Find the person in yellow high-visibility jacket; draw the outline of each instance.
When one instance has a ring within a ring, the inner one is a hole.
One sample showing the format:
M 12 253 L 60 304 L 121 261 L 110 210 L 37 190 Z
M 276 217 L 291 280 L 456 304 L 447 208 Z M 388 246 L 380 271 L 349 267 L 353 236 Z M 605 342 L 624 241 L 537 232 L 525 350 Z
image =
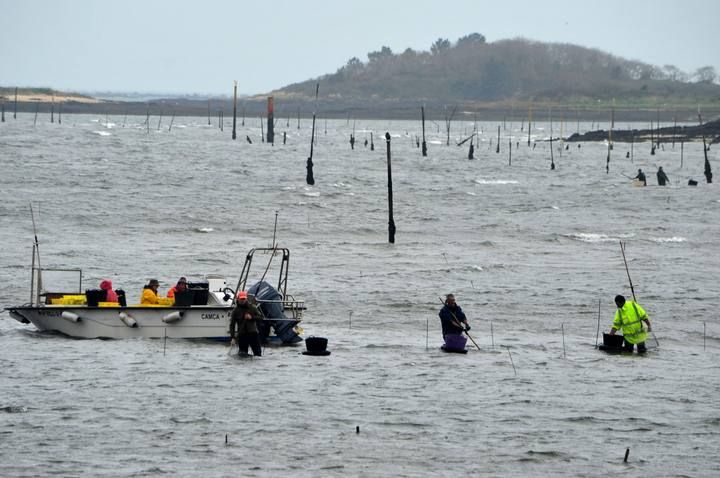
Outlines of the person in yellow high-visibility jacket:
M 625 297 L 618 294 L 615 298 L 615 302 L 618 309 L 615 314 L 610 334 L 614 335 L 618 330 L 622 330 L 624 342 L 623 347 L 625 351 L 632 353 L 634 347 L 636 344 L 638 353 L 646 353 L 646 347 L 645 342 L 647 338 L 647 332 L 652 331 L 650 322 L 646 312 L 640 305 L 633 301 L 626 301 Z M 647 329 L 643 329 L 643 322 L 647 323 Z

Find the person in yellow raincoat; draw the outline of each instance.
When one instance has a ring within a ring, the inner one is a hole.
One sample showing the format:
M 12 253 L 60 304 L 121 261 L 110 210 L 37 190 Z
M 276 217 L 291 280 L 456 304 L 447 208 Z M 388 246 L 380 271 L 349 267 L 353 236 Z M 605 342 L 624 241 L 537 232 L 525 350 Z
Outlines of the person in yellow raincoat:
M 157 305 L 159 302 L 159 300 L 157 292 L 159 287 L 159 281 L 156 279 L 151 279 L 146 286 L 144 286 L 141 297 L 141 304 L 153 304 Z
M 626 301 L 625 297 L 621 295 L 616 295 L 615 300 L 617 308 L 610 333 L 612 336 L 620 329 L 623 334 L 624 343 L 623 347 L 624 351 L 631 353 L 636 345 L 638 353 L 646 353 L 646 347 L 645 342 L 647 338 L 647 332 L 652 331 L 650 322 L 646 312 L 640 305 L 633 301 Z M 647 325 L 647 330 L 643 326 L 644 321 Z

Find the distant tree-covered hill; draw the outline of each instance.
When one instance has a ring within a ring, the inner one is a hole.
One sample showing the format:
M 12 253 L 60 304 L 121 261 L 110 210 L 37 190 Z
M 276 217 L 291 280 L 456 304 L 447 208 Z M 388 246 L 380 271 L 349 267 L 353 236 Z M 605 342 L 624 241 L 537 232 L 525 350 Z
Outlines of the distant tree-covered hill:
M 720 85 L 716 84 L 718 77 L 713 67 L 703 67 L 690 75 L 671 65 L 660 67 L 625 59 L 597 50 L 570 44 L 544 43 L 522 39 L 502 40 L 487 44 L 484 35 L 474 33 L 461 38 L 454 43 L 442 38 L 432 44 L 428 52 L 409 49 L 397 54 L 386 46 L 369 54 L 366 62 L 354 57 L 334 73 L 285 87 L 269 94 L 298 100 L 314 95 L 314 83 L 319 80 L 324 98 L 352 103 L 364 101 L 375 103 L 401 102 L 456 103 L 526 101 L 590 104 L 599 100 L 614 100 L 624 105 L 658 103 L 720 103 Z

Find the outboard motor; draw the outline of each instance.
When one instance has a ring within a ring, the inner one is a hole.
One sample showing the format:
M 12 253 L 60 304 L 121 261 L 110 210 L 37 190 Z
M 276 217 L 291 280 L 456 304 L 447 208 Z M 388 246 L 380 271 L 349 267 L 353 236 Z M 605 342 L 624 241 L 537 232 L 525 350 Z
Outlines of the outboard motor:
M 285 316 L 282 303 L 283 297 L 278 291 L 265 281 L 261 281 L 248 288 L 247 292 L 255 297 L 265 318 L 269 320 L 260 324 L 260 332 L 261 340 L 265 341 L 269 335 L 269 328 L 272 326 L 277 337 L 281 339 L 283 344 L 293 344 L 302 341 L 302 338 L 298 336 L 294 329 L 298 321 L 289 319 Z

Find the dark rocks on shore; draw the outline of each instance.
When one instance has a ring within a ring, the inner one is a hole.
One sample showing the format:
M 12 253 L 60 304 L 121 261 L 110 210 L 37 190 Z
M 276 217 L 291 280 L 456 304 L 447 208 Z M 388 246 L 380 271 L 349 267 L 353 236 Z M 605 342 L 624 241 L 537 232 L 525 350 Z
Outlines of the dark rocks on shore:
M 709 144 L 720 143 L 720 119 L 716 120 L 710 121 L 698 126 L 691 126 L 665 127 L 657 129 L 612 130 L 612 140 L 615 142 L 645 142 L 653 140 L 664 142 L 674 141 L 677 142 L 686 142 L 701 139 L 704 135 Z M 581 134 L 574 134 L 567 138 L 566 141 L 573 142 L 596 142 L 608 140 L 609 132 L 605 130 L 596 130 Z

